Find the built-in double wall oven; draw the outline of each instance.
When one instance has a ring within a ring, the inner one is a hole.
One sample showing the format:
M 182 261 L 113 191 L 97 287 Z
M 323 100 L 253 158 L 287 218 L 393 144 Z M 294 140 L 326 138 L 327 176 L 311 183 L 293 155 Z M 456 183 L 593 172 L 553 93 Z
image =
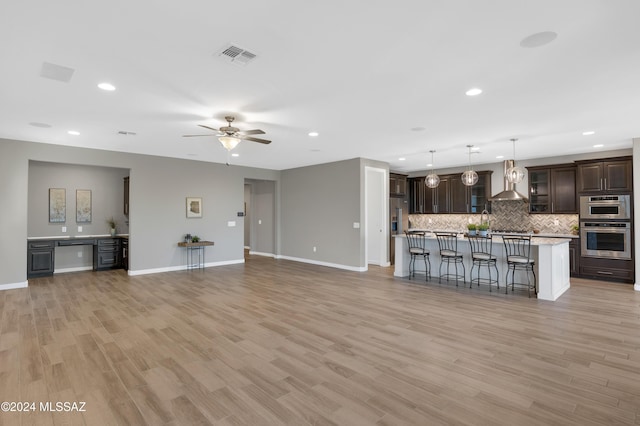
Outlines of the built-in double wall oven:
M 582 196 L 580 200 L 581 240 L 581 249 L 582 256 L 599 258 L 624 259 L 631 259 L 632 233 L 630 195 L 600 195 L 598 196 Z

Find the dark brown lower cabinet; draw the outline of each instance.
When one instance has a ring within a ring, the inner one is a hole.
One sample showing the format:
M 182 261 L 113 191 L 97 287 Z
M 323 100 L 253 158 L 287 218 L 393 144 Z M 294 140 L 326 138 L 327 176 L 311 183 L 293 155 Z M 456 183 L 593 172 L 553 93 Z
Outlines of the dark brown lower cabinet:
M 606 259 L 587 257 L 581 257 L 580 262 L 580 276 L 584 278 L 588 278 L 611 281 L 615 281 L 627 283 L 634 283 L 634 264 L 633 260 L 612 259 Z
M 118 269 L 122 267 L 121 258 L 121 240 L 118 238 L 108 238 L 104 239 L 98 239 L 97 243 L 94 247 L 94 255 L 93 266 L 94 270 Z
M 54 271 L 55 257 L 55 241 L 34 241 L 28 243 L 27 278 L 32 278 L 52 275 Z
M 569 244 L 569 256 L 570 272 L 570 276 L 574 276 L 576 277 L 580 275 L 580 238 L 572 238 Z

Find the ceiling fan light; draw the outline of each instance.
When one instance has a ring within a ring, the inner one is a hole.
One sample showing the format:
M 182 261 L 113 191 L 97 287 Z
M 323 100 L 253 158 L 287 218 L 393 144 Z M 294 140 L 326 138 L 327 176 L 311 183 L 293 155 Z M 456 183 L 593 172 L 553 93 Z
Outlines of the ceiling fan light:
M 515 184 L 520 183 L 523 181 L 526 174 L 526 172 L 524 168 L 518 166 L 515 166 L 508 168 L 505 174 L 506 179 L 511 183 Z
M 224 147 L 226 149 L 229 151 L 233 150 L 239 143 L 240 139 L 235 137 L 229 136 L 222 136 L 218 138 L 221 143 Z
M 475 185 L 478 181 L 478 174 L 473 170 L 466 170 L 461 176 L 462 183 L 466 186 L 471 186 Z
M 439 186 L 440 180 L 439 176 L 434 173 L 430 173 L 432 174 L 427 175 L 425 179 L 425 185 L 430 188 L 436 188 Z

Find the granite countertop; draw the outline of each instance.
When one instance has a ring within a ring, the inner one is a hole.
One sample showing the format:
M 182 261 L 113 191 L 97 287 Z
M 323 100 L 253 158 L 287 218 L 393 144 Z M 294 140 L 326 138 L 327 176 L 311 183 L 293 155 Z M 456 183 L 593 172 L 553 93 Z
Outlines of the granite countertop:
M 557 238 L 576 239 L 580 236 L 569 233 L 562 233 L 542 232 L 536 234 L 531 232 L 525 235 L 530 235 L 536 238 Z M 415 228 L 412 228 L 408 231 L 421 231 L 429 233 L 440 232 L 454 232 L 459 233 L 459 230 L 431 230 Z M 496 236 L 507 235 L 511 234 L 499 233 L 492 233 L 492 235 Z M 524 234 L 514 234 L 517 235 L 522 235 Z
M 79 235 L 71 236 L 67 235 L 61 236 L 56 236 L 34 237 L 28 237 L 27 240 L 50 240 L 73 239 L 97 238 L 107 238 L 112 236 L 109 234 L 100 234 L 98 235 Z M 128 238 L 130 234 L 116 234 L 115 237 Z
M 555 245 L 565 243 L 572 238 L 576 238 L 578 237 L 570 234 L 525 234 L 532 236 L 531 245 Z M 418 231 L 426 231 L 426 239 L 436 239 L 435 232 L 441 232 L 439 231 L 434 231 L 434 232 L 416 229 L 411 229 Z M 494 242 L 502 243 L 501 235 L 494 235 Z M 394 237 L 406 238 L 405 234 L 395 234 Z M 458 238 L 461 240 L 467 240 L 462 234 L 458 233 Z M 441 231 L 444 232 L 456 232 L 454 231 Z

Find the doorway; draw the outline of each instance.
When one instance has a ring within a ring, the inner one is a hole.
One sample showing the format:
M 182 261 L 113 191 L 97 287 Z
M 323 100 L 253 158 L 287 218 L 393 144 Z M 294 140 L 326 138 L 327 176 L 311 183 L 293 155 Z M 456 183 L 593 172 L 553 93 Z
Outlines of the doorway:
M 245 251 L 252 255 L 275 257 L 276 251 L 276 198 L 275 193 L 276 185 L 275 181 L 245 179 L 244 202 L 245 200 L 245 224 L 244 241 Z

